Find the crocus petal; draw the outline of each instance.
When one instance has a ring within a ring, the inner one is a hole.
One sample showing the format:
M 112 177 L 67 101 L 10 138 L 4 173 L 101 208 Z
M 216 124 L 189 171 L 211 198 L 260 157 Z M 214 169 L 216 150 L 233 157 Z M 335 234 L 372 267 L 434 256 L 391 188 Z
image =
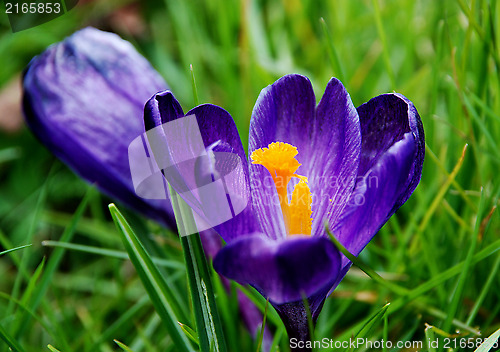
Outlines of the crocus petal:
M 417 151 L 415 158 L 415 167 L 412 171 L 410 178 L 414 186 L 410 187 L 408 197 L 419 182 L 424 156 L 425 148 L 424 133 L 422 123 L 417 111 L 412 102 L 400 94 L 384 94 L 374 98 L 357 108 L 361 124 L 362 141 L 360 165 L 358 174 L 362 176 L 373 166 L 394 143 L 402 139 L 405 133 L 412 132 L 415 136 L 415 140 Z
M 358 107 L 362 134 L 362 147 L 360 164 L 356 187 L 341 217 L 337 223 L 332 224 L 334 234 L 345 247 L 353 254 L 357 256 L 392 215 L 409 197 L 416 187 L 420 180 L 425 148 L 424 132 L 421 120 L 415 107 L 408 99 L 399 94 L 383 94 Z M 350 268 L 351 262 L 342 254 L 342 269 L 332 290 L 336 287 Z
M 299 75 L 286 75 L 262 90 L 253 109 L 250 125 L 249 144 L 249 156 L 256 149 L 268 147 L 270 143 L 278 141 L 289 143 L 298 148 L 299 156 L 303 153 L 308 155 L 310 146 L 307 132 L 314 116 L 315 98 L 310 82 L 306 77 Z M 286 234 L 283 219 L 276 188 L 267 169 L 261 165 L 250 164 L 250 172 L 253 206 L 256 216 L 261 224 L 262 231 L 272 238 L 280 238 Z M 302 166 L 297 172 L 303 172 Z M 302 159 L 296 158 L 302 163 Z
M 152 97 L 148 97 L 148 100 L 144 108 L 144 122 L 146 131 L 162 125 L 163 124 L 175 120 L 184 116 L 183 109 L 171 91 L 167 90 L 168 91 L 159 92 Z
M 329 240 L 323 237 L 313 237 L 299 236 L 282 240 L 269 239 L 265 234 L 254 234 L 241 237 L 227 244 L 217 255 L 214 260 L 214 267 L 217 272 L 242 284 L 250 284 L 255 288 L 274 305 L 278 305 L 289 302 L 299 301 L 331 286 L 336 278 L 335 272 L 339 272 L 340 258 L 339 252 Z
M 415 159 L 407 181 L 407 188 L 400 196 L 394 207 L 393 207 L 391 215 L 399 209 L 409 198 L 420 182 L 423 165 L 425 154 L 425 136 L 422 121 L 415 107 L 411 101 L 401 94 L 389 94 L 388 100 L 393 100 L 398 101 L 398 105 L 402 100 L 407 106 L 407 110 L 409 126 L 411 132 L 415 138 L 416 150 Z M 360 114 L 366 115 L 365 114 L 364 110 Z
M 362 134 L 361 160 L 358 175 L 358 183 L 347 208 L 340 223 L 344 224 L 349 223 L 358 225 L 358 229 L 348 234 L 343 224 L 345 234 L 359 244 L 351 248 L 348 243 L 344 244 L 353 254 L 358 254 L 387 220 L 409 197 L 414 190 L 420 180 L 425 149 L 425 141 L 422 123 L 417 111 L 411 101 L 399 94 L 383 94 L 358 107 Z M 357 212 L 364 215 L 364 228 L 358 221 L 352 220 L 351 216 L 361 217 L 358 215 L 350 215 Z M 372 218 L 366 218 L 367 208 L 371 208 Z
M 250 201 L 250 193 L 247 161 L 245 155 L 243 147 L 233 120 L 229 113 L 220 107 L 210 104 L 203 104 L 189 111 L 185 116 L 195 118 L 190 126 L 178 125 L 179 129 L 172 123 L 179 122 L 184 115 L 181 107 L 170 91 L 155 94 L 145 105 L 145 124 L 148 129 L 148 137 L 157 161 L 161 165 L 167 165 L 172 166 L 165 170 L 165 176 L 172 186 L 203 220 L 214 227 L 226 241 L 230 240 L 239 235 L 253 232 L 254 224 L 251 208 L 246 206 Z M 245 200 L 245 206 L 235 216 L 224 222 L 216 221 L 221 212 L 217 207 L 227 203 L 226 193 Z M 224 189 L 220 198 L 210 191 L 205 194 L 199 190 L 202 186 L 206 186 L 212 182 L 213 173 L 218 171 L 217 180 L 231 173 L 230 177 L 225 177 Z M 193 160 L 191 164 L 186 164 L 189 160 Z M 162 125 L 164 128 L 154 128 Z M 211 164 L 215 160 L 215 165 Z
M 310 82 L 306 77 L 299 75 L 289 75 L 283 77 L 262 91 L 253 110 L 250 128 L 249 155 L 256 149 L 266 147 L 272 142 L 279 141 L 291 144 L 298 149 L 297 160 L 303 165 L 297 170 L 298 174 L 307 176 L 313 197 L 313 209 L 314 220 L 312 234 L 322 232 L 325 216 L 332 222 L 340 215 L 354 187 L 359 161 L 361 138 L 358 115 L 347 92 L 337 79 L 332 78 L 328 84 L 324 95 L 316 110 L 314 93 Z M 263 224 L 263 229 L 272 237 L 284 232 L 281 217 L 281 210 L 278 202 L 268 201 L 276 198 L 276 188 L 268 185 L 269 174 L 266 169 L 260 165 L 250 165 L 251 180 L 261 186 L 258 193 L 253 191 L 255 211 L 259 219 Z M 290 191 L 294 184 L 290 183 Z
M 361 141 L 360 119 L 349 95 L 340 81 L 333 77 L 328 83 L 323 96 L 317 107 L 316 111 L 312 137 L 312 153 L 308 156 L 307 173 L 314 198 L 312 210 L 314 215 L 312 233 L 323 233 L 325 218 L 329 223 L 333 223 L 339 218 L 349 199 L 354 187 L 358 170 Z
M 339 227 L 334 229 L 334 233 L 341 242 L 352 254 L 357 255 L 378 231 L 392 214 L 392 209 L 406 186 L 408 174 L 412 167 L 416 150 L 414 137 L 411 133 L 407 133 L 402 140 L 393 145 L 365 175 L 362 181 L 358 182 L 358 187 L 353 194 L 352 204 L 349 205 L 353 213 L 346 213 L 347 217 L 341 220 Z
M 163 91 L 152 96 L 146 103 L 144 107 L 144 123 L 150 151 L 154 160 L 158 167 L 164 174 L 172 187 L 179 193 L 191 194 L 187 191 L 196 187 L 188 183 L 192 180 L 183 177 L 181 170 L 178 168 L 194 168 L 195 159 L 204 149 L 204 145 L 200 146 L 196 141 L 192 141 L 191 139 L 198 137 L 199 133 L 190 134 L 189 127 L 185 128 L 181 125 L 165 125 L 166 123 L 174 121 L 184 116 L 183 108 L 170 91 Z M 195 198 L 191 197 L 185 200 L 192 208 L 200 206 Z M 169 146 L 169 136 L 171 140 Z
M 178 101 L 170 91 L 166 91 L 155 94 L 146 104 L 144 117 L 146 129 L 148 130 L 186 116 L 195 115 L 205 147 L 208 147 L 216 142 L 229 146 L 234 154 L 239 155 L 242 159 L 246 159 L 244 150 L 235 124 L 230 114 L 225 110 L 213 104 L 203 104 L 196 107 L 184 114 L 182 109 Z
M 233 197 L 238 196 L 246 202 L 244 210 L 237 214 L 229 220 L 224 222 L 220 225 L 214 226 L 214 230 L 218 232 L 226 241 L 230 241 L 239 236 L 251 233 L 255 231 L 257 227 L 251 206 L 251 200 L 250 185 L 248 169 L 248 164 L 243 146 L 237 129 L 233 119 L 227 111 L 217 106 L 209 104 L 203 104 L 192 109 L 186 115 L 193 115 L 197 116 L 198 122 L 205 145 L 216 154 L 219 153 L 224 157 L 218 158 L 209 158 L 203 160 L 209 160 L 213 162 L 228 162 L 234 165 L 234 160 L 225 157 L 226 153 L 232 153 L 237 155 L 241 164 L 236 168 L 232 165 L 213 165 L 213 170 L 223 170 L 234 171 L 231 178 L 225 177 L 225 185 L 226 193 Z M 206 200 L 204 204 L 210 204 Z M 231 205 L 235 206 L 234 201 Z
M 96 183 L 103 192 L 144 214 L 168 225 L 173 225 L 172 213 L 170 203 L 165 200 L 145 200 L 136 195 L 132 182 L 127 153 L 129 144 L 144 131 L 142 119 L 142 111 L 145 101 L 154 93 L 168 87 L 161 77 L 141 55 L 131 45 L 114 34 L 104 32 L 91 28 L 87 28 L 75 33 L 61 42 L 50 47 L 43 53 L 31 61 L 25 72 L 23 85 L 24 89 L 23 108 L 28 125 L 41 142 L 81 177 L 92 183 Z
M 242 158 L 235 158 L 231 148 L 222 143 L 216 143 L 207 148 L 209 157 L 201 158 L 197 164 L 195 170 L 195 174 L 196 182 L 198 187 L 206 187 L 215 181 L 224 180 L 224 191 L 222 191 L 220 196 L 214 196 L 214 192 L 197 192 L 203 207 L 203 213 L 208 219 L 209 223 L 215 221 L 213 228 L 226 242 L 231 241 L 238 237 L 254 232 L 258 227 L 254 215 L 252 211 L 248 177 L 248 168 L 246 164 L 242 165 Z M 222 212 L 227 212 L 227 198 L 231 202 L 229 211 L 232 211 L 230 218 L 224 221 L 220 218 Z

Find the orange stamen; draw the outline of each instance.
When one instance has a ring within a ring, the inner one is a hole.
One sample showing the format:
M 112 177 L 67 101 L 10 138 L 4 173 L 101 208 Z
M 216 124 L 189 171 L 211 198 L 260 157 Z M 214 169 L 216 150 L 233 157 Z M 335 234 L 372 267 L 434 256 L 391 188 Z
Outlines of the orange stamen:
M 311 216 L 312 214 L 311 206 L 312 200 L 311 193 L 306 181 L 302 180 L 294 187 L 291 202 L 289 206 L 291 224 L 290 222 L 290 234 L 311 234 L 312 220 Z
M 307 178 L 303 176 L 294 174 L 301 165 L 295 158 L 298 153 L 297 148 L 289 144 L 281 142 L 275 142 L 270 144 L 267 148 L 258 149 L 253 152 L 250 157 L 253 164 L 258 164 L 263 166 L 268 170 L 272 177 L 276 187 L 284 220 L 286 231 L 288 235 L 295 234 L 300 234 L 311 235 L 312 216 L 311 206 L 312 200 L 310 190 L 307 184 Z M 296 185 L 292 194 L 292 199 L 290 205 L 288 201 L 287 186 L 292 177 L 300 178 L 300 182 Z

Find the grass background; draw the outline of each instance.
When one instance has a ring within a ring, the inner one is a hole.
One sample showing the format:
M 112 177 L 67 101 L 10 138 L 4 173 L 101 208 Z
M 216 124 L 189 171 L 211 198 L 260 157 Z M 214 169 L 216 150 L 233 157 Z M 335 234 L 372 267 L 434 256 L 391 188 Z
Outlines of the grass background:
M 485 338 L 500 327 L 500 216 L 496 208 L 500 191 L 500 70 L 500 5 L 496 0 L 302 1 L 223 0 L 201 1 L 82 1 L 67 14 L 48 23 L 13 34 L 3 10 L 0 21 L 0 252 L 27 244 L 33 246 L 0 255 L 0 335 L 11 338 L 20 351 L 43 351 L 49 343 L 62 351 L 120 351 L 113 338 L 123 342 L 134 351 L 176 351 L 124 250 L 123 245 L 107 209 L 108 200 L 75 176 L 39 144 L 19 120 L 19 74 L 32 57 L 79 28 L 90 25 L 115 32 L 133 43 L 165 78 L 186 111 L 194 105 L 189 65 L 194 67 L 200 102 L 211 102 L 223 107 L 233 115 L 245 145 L 251 111 L 260 90 L 284 74 L 295 72 L 307 75 L 312 80 L 318 101 L 331 75 L 342 79 L 356 106 L 381 93 L 399 91 L 413 101 L 423 119 L 427 145 L 422 181 L 412 197 L 384 227 L 359 257 L 385 278 L 386 283 L 375 282 L 354 268 L 326 303 L 318 322 L 316 336 L 344 340 L 356 334 L 369 317 L 376 316 L 362 333 L 375 340 L 422 340 L 459 333 L 459 337 Z M 192 326 L 181 247 L 176 235 L 135 214 L 124 213 L 151 254 L 162 259 L 160 269 L 180 303 L 188 325 Z M 215 281 L 217 301 L 229 351 L 255 351 L 257 347 L 238 319 L 234 296 L 226 296 Z M 276 334 L 280 350 L 288 350 L 282 325 L 270 311 L 267 324 Z M 85 247 L 66 249 L 60 247 L 61 238 Z M 9 349 L 0 339 L 0 352 Z M 86 205 L 76 212 L 85 195 Z M 387 311 L 380 309 L 390 301 Z

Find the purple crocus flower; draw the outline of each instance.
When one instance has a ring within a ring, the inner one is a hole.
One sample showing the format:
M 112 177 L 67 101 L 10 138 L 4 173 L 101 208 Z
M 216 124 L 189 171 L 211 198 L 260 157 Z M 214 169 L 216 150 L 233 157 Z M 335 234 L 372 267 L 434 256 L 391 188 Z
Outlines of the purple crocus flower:
M 303 303 L 306 298 L 315 323 L 326 297 L 340 282 L 351 266 L 350 261 L 340 253 L 329 239 L 324 227 L 325 222 L 343 245 L 356 257 L 395 211 L 408 199 L 420 180 L 424 154 L 424 133 L 420 118 L 413 104 L 404 96 L 397 94 L 385 94 L 374 98 L 356 109 L 341 82 L 334 78 L 329 81 L 324 94 L 318 105 L 310 82 L 306 77 L 294 74 L 285 76 L 263 90 L 258 98 L 252 114 L 249 139 L 248 162 L 234 122 L 229 113 L 217 106 L 206 104 L 196 107 L 185 115 L 196 115 L 205 147 L 212 152 L 232 152 L 242 159 L 245 171 L 237 185 L 232 185 L 232 190 L 239 190 L 241 196 L 251 200 L 251 204 L 241 213 L 214 228 L 228 244 L 215 256 L 214 267 L 219 273 L 242 284 L 249 284 L 267 298 L 281 316 L 290 337 L 305 341 L 309 336 L 306 310 Z M 167 91 L 156 95 L 145 105 L 145 128 L 150 129 L 185 116 L 182 109 L 171 93 Z M 202 217 L 204 212 L 187 196 L 186 201 Z M 212 166 L 206 165 L 195 178 L 201 180 Z M 165 139 L 166 152 L 173 149 Z
M 102 192 L 144 215 L 172 228 L 176 228 L 172 208 L 168 200 L 143 199 L 137 195 L 134 188 L 129 165 L 128 152 L 129 144 L 144 132 L 143 112 L 145 103 L 154 93 L 169 88 L 164 80 L 134 48 L 130 43 L 113 34 L 89 27 L 81 30 L 62 41 L 53 45 L 40 55 L 32 59 L 25 71 L 23 83 L 24 94 L 23 103 L 24 112 L 28 125 L 37 138 L 53 153 L 81 177 L 91 183 L 95 183 Z M 256 307 L 239 293 L 240 311 L 250 332 L 254 335 L 261 325 L 262 316 Z M 213 257 L 221 247 L 220 238 L 211 231 L 204 231 L 201 236 L 205 251 L 209 257 Z M 270 332 L 266 329 L 264 344 L 269 348 L 272 338 Z

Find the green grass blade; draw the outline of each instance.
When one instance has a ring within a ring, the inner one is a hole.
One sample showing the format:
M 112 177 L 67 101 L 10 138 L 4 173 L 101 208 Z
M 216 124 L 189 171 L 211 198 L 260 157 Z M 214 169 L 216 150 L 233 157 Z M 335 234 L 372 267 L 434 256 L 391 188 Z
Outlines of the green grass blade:
M 153 338 L 162 322 L 160 317 L 156 314 L 152 314 L 147 320 L 141 327 L 137 329 L 137 334 L 133 341 L 129 344 L 131 349 L 139 351 L 144 350 L 148 351 L 153 349 L 150 342 Z
M 388 315 L 386 314 L 384 314 L 384 320 L 383 333 L 383 337 L 384 341 L 388 341 L 389 339 L 389 330 Z M 383 347 L 383 352 L 387 352 L 387 346 L 385 343 Z
M 472 92 L 468 92 L 468 96 L 472 99 L 474 103 L 478 105 L 483 111 L 483 112 L 498 123 L 500 123 L 500 116 L 494 111 L 483 101 L 473 93 Z
M 88 253 L 120 259 L 124 259 L 128 260 L 129 258 L 127 253 L 123 251 L 78 244 L 56 241 L 47 240 L 42 242 L 42 246 L 63 248 Z M 151 258 L 154 263 L 159 266 L 168 267 L 174 269 L 184 270 L 185 268 L 183 264 L 177 261 L 172 260 L 168 260 L 152 256 Z
M 93 241 L 96 241 L 104 245 L 121 245 L 121 241 L 119 237 L 115 235 L 115 226 L 111 223 L 99 221 L 95 219 L 90 219 L 86 217 L 82 217 L 77 226 L 77 232 L 82 235 L 87 237 Z M 50 210 L 45 210 L 42 215 L 42 219 L 45 223 L 65 228 L 72 218 L 72 215 Z
M 178 351 L 183 352 L 191 351 L 191 346 L 186 336 L 178 324 L 178 321 L 171 305 L 173 301 L 173 297 L 164 279 L 154 264 L 151 258 L 123 216 L 114 204 L 109 205 L 110 212 L 122 238 L 124 245 L 135 268 L 158 314 L 161 318 L 175 345 Z
M 23 304 L 27 305 L 34 291 L 37 286 L 38 280 L 42 274 L 43 272 L 46 260 L 46 256 L 45 258 L 44 256 L 41 262 L 36 269 L 33 275 L 29 281 L 27 286 L 24 291 L 21 301 Z
M 0 323 L 0 338 L 9 346 L 12 351 L 17 352 L 24 352 L 24 350 L 14 338 L 8 334 L 8 333 Z
M 428 209 L 420 223 L 418 230 L 420 233 L 424 232 L 430 220 L 450 187 L 457 176 L 463 164 L 468 146 L 469 145 L 465 144 L 462 150 L 462 154 L 451 172 L 444 183 L 440 188 L 437 194 Z M 417 240 L 420 237 L 416 237 Z
M 52 280 L 53 276 L 62 260 L 65 250 L 62 248 L 56 248 L 47 263 L 46 269 L 41 277 L 40 281 L 35 290 L 28 306 L 31 311 L 36 311 Z M 69 242 L 73 238 L 77 224 L 83 213 L 87 207 L 88 201 L 91 195 L 93 188 L 89 188 L 89 189 L 78 207 L 70 223 L 66 228 L 61 237 L 61 242 Z M 26 329 L 30 316 L 26 312 L 19 320 L 19 330 L 16 332 L 18 336 Z
M 382 278 L 381 276 L 355 256 L 350 253 L 335 237 L 331 232 L 327 224 L 325 229 L 330 239 L 340 252 L 346 256 L 352 263 L 364 272 L 371 278 L 375 281 L 381 284 L 391 290 L 401 295 L 405 295 L 409 291 L 404 288 L 390 282 Z
M 407 303 L 434 288 L 453 277 L 461 273 L 465 265 L 465 261 L 463 261 L 433 277 L 433 278 L 415 288 L 409 292 L 409 294 L 398 299 L 391 304 L 390 313 L 394 312 L 406 305 Z M 500 240 L 497 240 L 480 251 L 473 256 L 471 263 L 473 265 L 493 254 L 500 250 Z
M 266 312 L 266 308 L 267 301 L 253 288 L 248 286 L 246 287 L 239 284 L 235 283 L 236 287 L 251 300 L 254 305 L 264 314 Z M 273 309 L 267 311 L 267 320 L 274 325 L 278 326 L 282 326 L 283 324 L 277 312 Z
M 0 293 L 0 298 L 1 298 L 8 301 L 12 301 L 17 307 L 21 309 L 32 317 L 45 331 L 48 335 L 55 339 L 57 336 L 55 331 L 52 327 L 48 325 L 46 321 L 29 309 L 28 307 L 18 300 L 13 298 L 9 295 L 5 293 L 1 292 Z
M 415 301 L 413 305 L 419 310 L 425 312 L 430 315 L 442 321 L 446 319 L 447 313 L 433 306 L 428 300 L 423 299 Z M 452 323 L 457 329 L 466 331 L 467 332 L 473 334 L 477 336 L 481 336 L 481 332 L 478 330 L 457 319 L 453 319 Z M 432 328 L 436 331 L 443 331 L 444 334 L 440 334 L 448 337 L 451 335 L 448 333 L 444 333 L 444 331 L 434 327 Z
M 498 329 L 483 342 L 474 352 L 487 352 L 491 350 L 492 348 L 496 348 L 498 345 L 498 340 L 500 336 L 500 329 Z
M 118 319 L 101 334 L 98 339 L 94 344 L 92 350 L 98 350 L 100 344 L 104 342 L 109 340 L 123 328 L 133 317 L 146 306 L 149 301 L 149 296 L 145 295 L 136 303 L 126 311 L 122 313 Z
M 465 191 L 456 180 L 455 177 L 450 177 L 450 174 L 442 163 L 430 147 L 426 143 L 425 148 L 426 157 L 427 155 L 433 160 L 440 170 L 447 178 L 451 180 L 452 185 L 459 193 L 463 199 L 473 210 L 477 211 L 477 204 L 475 204 L 465 192 Z
M 473 307 L 466 322 L 467 325 L 471 325 L 473 323 L 474 319 L 479 311 L 483 302 L 487 295 L 490 291 L 492 285 L 497 277 L 497 273 L 500 266 L 500 255 L 497 255 L 495 262 L 492 267 L 492 269 L 484 285 L 478 298 L 477 298 Z
M 217 275 L 212 276 L 215 291 L 215 295 L 218 303 L 218 307 L 223 326 L 225 327 L 225 334 L 227 349 L 231 351 L 238 350 L 238 348 L 241 344 L 241 339 L 237 332 L 238 325 L 233 323 L 239 318 L 238 299 L 237 289 L 234 282 L 231 282 L 228 291 L 222 280 L 221 276 Z
M 282 324 L 281 326 L 279 326 L 277 331 L 275 332 L 270 350 L 271 351 L 279 351 L 278 347 L 280 343 L 282 338 L 285 334 L 285 328 Z
M 359 331 L 355 334 L 354 339 L 359 338 L 363 338 L 369 336 L 369 334 L 373 327 L 382 322 L 385 316 L 390 305 L 390 303 L 388 303 L 385 305 L 371 317 L 367 320 Z
M 195 106 L 199 105 L 199 101 L 198 96 L 196 83 L 194 71 L 193 66 L 194 65 L 190 64 L 190 69 L 192 85 L 193 94 L 194 104 Z
M 435 335 L 434 331 L 433 326 L 427 325 L 426 323 L 425 334 L 426 340 L 427 342 L 428 352 L 437 352 L 436 349 L 432 343 L 435 339 Z
M 498 159 L 500 156 L 500 152 L 496 143 L 495 139 L 490 132 L 490 128 L 486 124 L 479 116 L 469 100 L 467 94 L 463 94 L 463 98 L 464 104 L 470 115 L 476 123 L 483 135 L 491 146 L 491 150 L 496 156 Z
M 28 233 L 26 237 L 28 242 L 32 242 L 33 237 L 35 233 L 46 197 L 47 191 L 48 186 L 53 174 L 54 166 L 52 166 L 48 176 L 43 185 L 38 196 L 32 219 L 29 228 Z M 11 296 L 16 299 L 19 297 L 22 283 L 23 279 L 23 275 L 17 275 L 15 279 L 14 284 L 12 290 Z M 20 261 L 18 270 L 22 273 L 26 272 L 26 270 L 31 253 L 28 249 L 27 251 L 23 251 L 21 261 Z M 9 303 L 7 310 L 6 317 L 12 314 L 13 305 Z
M 203 352 L 211 350 L 210 346 L 213 345 L 216 351 L 226 351 L 226 345 L 218 312 L 215 302 L 214 292 L 210 275 L 209 269 L 202 246 L 199 234 L 188 235 L 186 229 L 192 229 L 195 225 L 191 208 L 178 195 L 173 188 L 169 184 L 169 191 L 171 196 L 173 208 L 181 240 L 188 275 L 188 279 L 195 317 L 196 327 L 200 348 Z
M 12 252 L 28 247 L 32 246 L 32 244 L 27 244 L 29 245 L 25 245 L 14 248 L 0 252 L 0 256 L 8 253 Z
M 51 345 L 50 344 L 46 347 L 52 352 L 62 352 L 60 351 Z
M 115 339 L 114 342 L 124 351 L 129 352 L 133 352 L 133 350 L 131 349 L 123 343 Z
M 195 343 L 197 345 L 199 345 L 199 341 L 197 333 L 191 328 L 187 325 L 179 322 L 179 324 L 181 328 L 189 339 Z
M 383 57 L 386 70 L 388 75 L 390 79 L 392 89 L 396 89 L 396 84 L 394 72 L 391 64 L 387 41 L 384 29 L 383 22 L 379 5 L 378 0 L 372 0 L 373 5 L 375 14 L 375 19 L 377 30 L 380 40 L 382 44 L 383 52 Z
M 259 333 L 257 341 L 257 352 L 261 351 L 265 331 L 267 314 L 269 305 L 269 300 L 267 300 L 266 305 L 265 311 L 263 315 L 263 321 Z M 310 316 L 310 309 L 309 311 L 308 320 Z M 310 319 L 311 323 L 312 326 L 312 319 Z M 310 328 L 311 330 L 311 325 Z
M 324 36 L 325 45 L 327 49 L 329 55 L 332 68 L 333 72 L 333 76 L 337 77 L 341 81 L 345 84 L 348 82 L 344 82 L 344 73 L 337 53 L 333 44 L 333 41 L 330 34 L 326 23 L 324 19 L 320 17 L 320 22 L 323 30 Z
M 359 327 L 359 328 L 356 334 L 352 335 L 352 331 L 346 331 L 342 336 L 338 337 L 339 341 L 349 340 L 350 339 L 355 340 L 358 338 L 364 339 L 368 337 L 370 333 L 375 326 L 383 321 L 389 307 L 391 303 L 388 303 L 385 305 L 363 323 L 361 325 L 357 325 L 355 328 Z M 348 346 L 344 351 L 352 351 L 352 347 Z
M 478 236 L 484 211 L 485 210 L 486 198 L 485 193 L 483 188 L 480 201 L 479 210 L 477 215 L 474 233 L 472 237 L 468 252 L 465 260 L 463 269 L 459 277 L 455 291 L 453 293 L 448 311 L 448 315 L 443 325 L 443 330 L 447 332 L 451 329 L 452 321 L 454 319 L 459 307 L 462 297 L 462 296 L 472 263 L 472 261 L 478 240 Z

